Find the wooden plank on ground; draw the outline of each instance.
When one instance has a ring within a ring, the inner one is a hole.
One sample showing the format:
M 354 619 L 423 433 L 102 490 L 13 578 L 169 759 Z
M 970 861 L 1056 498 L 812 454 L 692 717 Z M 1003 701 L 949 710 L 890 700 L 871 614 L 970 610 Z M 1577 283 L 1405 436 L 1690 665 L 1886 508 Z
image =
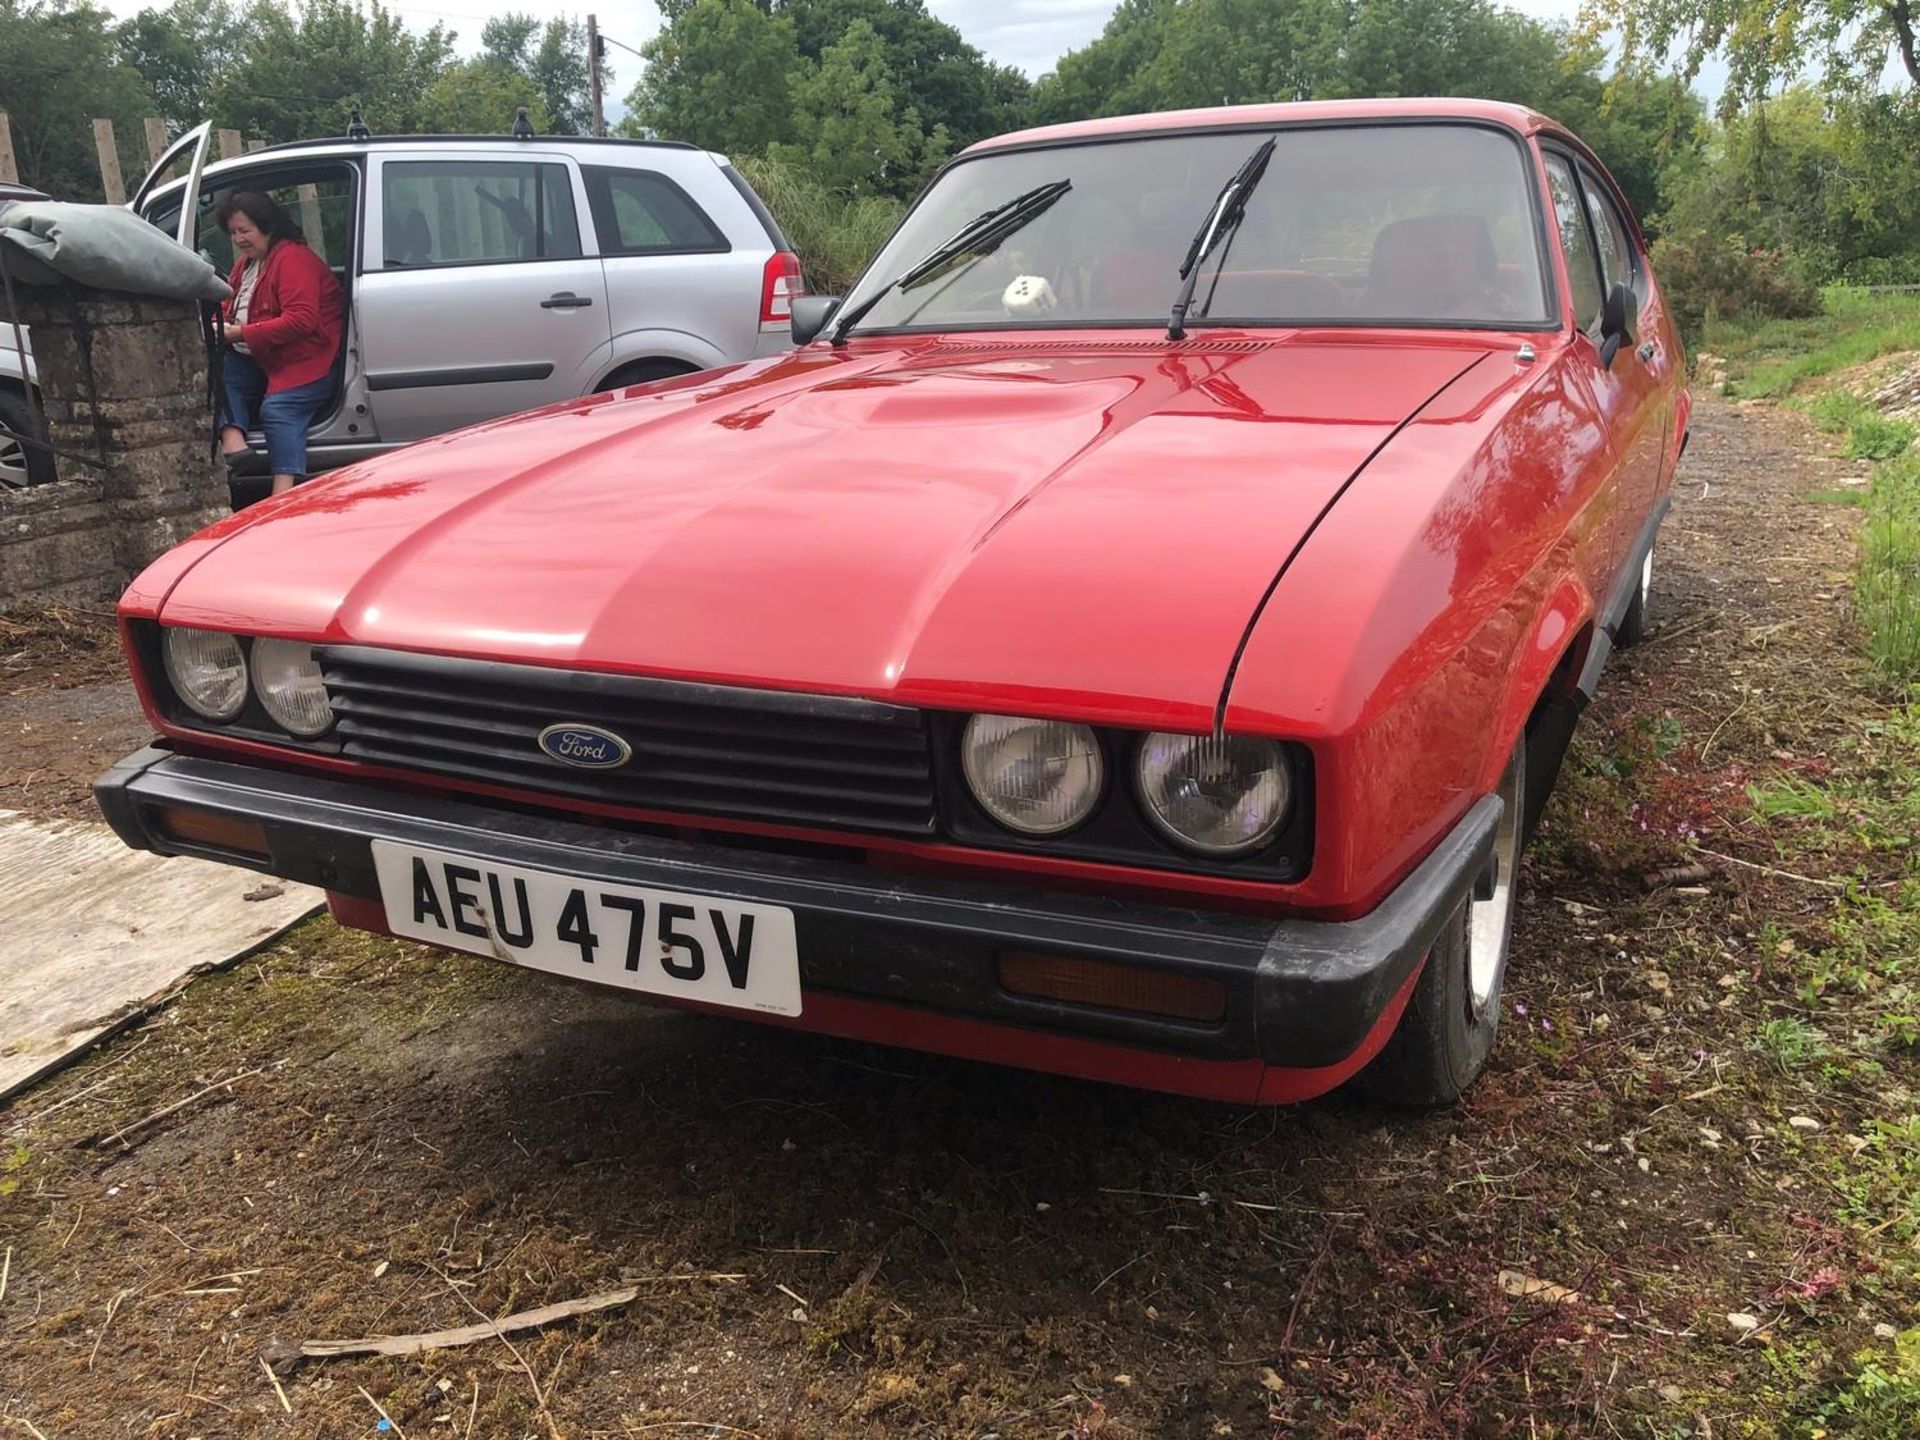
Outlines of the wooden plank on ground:
M 105 825 L 74 821 L 48 821 L 0 810 L 0 1009 L 0 1101 L 71 1061 L 102 1036 L 145 1013 L 189 976 L 233 963 L 316 909 L 325 900 L 321 892 L 219 864 L 131 851 Z

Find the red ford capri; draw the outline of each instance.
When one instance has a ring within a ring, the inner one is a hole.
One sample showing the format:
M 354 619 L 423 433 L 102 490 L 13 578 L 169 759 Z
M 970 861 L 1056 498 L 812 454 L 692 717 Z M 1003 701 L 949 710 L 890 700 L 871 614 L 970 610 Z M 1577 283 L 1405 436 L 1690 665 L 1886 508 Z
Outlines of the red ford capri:
M 214 527 L 158 559 L 120 603 L 127 654 L 158 739 L 98 782 L 102 809 L 131 846 L 211 858 L 326 888 L 339 921 L 743 1019 L 1247 1104 L 1300 1100 L 1354 1079 L 1411 1105 L 1453 1101 L 1485 1065 L 1498 1025 L 1520 853 L 1610 651 L 1645 629 L 1654 543 L 1688 425 L 1679 346 L 1634 220 L 1595 156 L 1542 115 L 1490 103 L 1402 100 L 1243 107 L 1110 119 L 1013 134 L 973 147 L 939 173 L 848 297 L 795 301 L 790 355 L 580 400 L 432 440 L 308 485 Z

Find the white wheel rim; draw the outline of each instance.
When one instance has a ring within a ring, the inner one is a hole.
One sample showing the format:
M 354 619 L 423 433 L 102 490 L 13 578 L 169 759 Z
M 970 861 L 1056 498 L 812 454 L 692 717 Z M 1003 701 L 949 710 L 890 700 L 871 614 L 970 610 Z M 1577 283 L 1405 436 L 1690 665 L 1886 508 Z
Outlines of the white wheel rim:
M 1485 900 L 1476 896 L 1470 900 L 1467 927 L 1468 998 L 1470 1017 L 1476 1023 L 1482 1019 L 1499 991 L 1507 956 L 1515 885 L 1520 852 L 1521 812 L 1524 748 L 1517 750 L 1501 780 L 1499 793 L 1504 805 L 1494 839 L 1493 854 L 1498 872 L 1490 895 Z
M 28 479 L 26 446 L 10 433 L 0 432 L 0 481 L 15 486 L 24 486 Z

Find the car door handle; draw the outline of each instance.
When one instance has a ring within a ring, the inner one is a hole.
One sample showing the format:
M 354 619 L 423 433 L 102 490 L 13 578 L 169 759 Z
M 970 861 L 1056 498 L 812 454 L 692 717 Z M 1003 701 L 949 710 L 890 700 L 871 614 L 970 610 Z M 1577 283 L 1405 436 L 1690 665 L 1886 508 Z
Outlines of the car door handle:
M 1659 348 L 1657 342 L 1651 340 L 1644 343 L 1637 348 L 1636 353 L 1643 363 L 1651 364 L 1658 352 Z
M 554 294 L 540 302 L 540 307 L 546 309 L 564 309 L 590 307 L 593 303 L 592 298 L 578 296 L 571 292 L 562 291 Z

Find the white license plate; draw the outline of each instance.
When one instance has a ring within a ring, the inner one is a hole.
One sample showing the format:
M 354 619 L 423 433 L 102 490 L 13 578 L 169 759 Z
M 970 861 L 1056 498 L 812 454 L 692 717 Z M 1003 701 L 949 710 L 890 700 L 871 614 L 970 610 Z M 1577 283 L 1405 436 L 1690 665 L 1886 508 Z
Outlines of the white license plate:
M 587 880 L 374 839 L 371 844 L 388 926 L 397 935 L 500 959 L 543 972 L 682 999 L 790 1016 L 802 1013 L 798 960 L 793 914 L 788 909 Z

